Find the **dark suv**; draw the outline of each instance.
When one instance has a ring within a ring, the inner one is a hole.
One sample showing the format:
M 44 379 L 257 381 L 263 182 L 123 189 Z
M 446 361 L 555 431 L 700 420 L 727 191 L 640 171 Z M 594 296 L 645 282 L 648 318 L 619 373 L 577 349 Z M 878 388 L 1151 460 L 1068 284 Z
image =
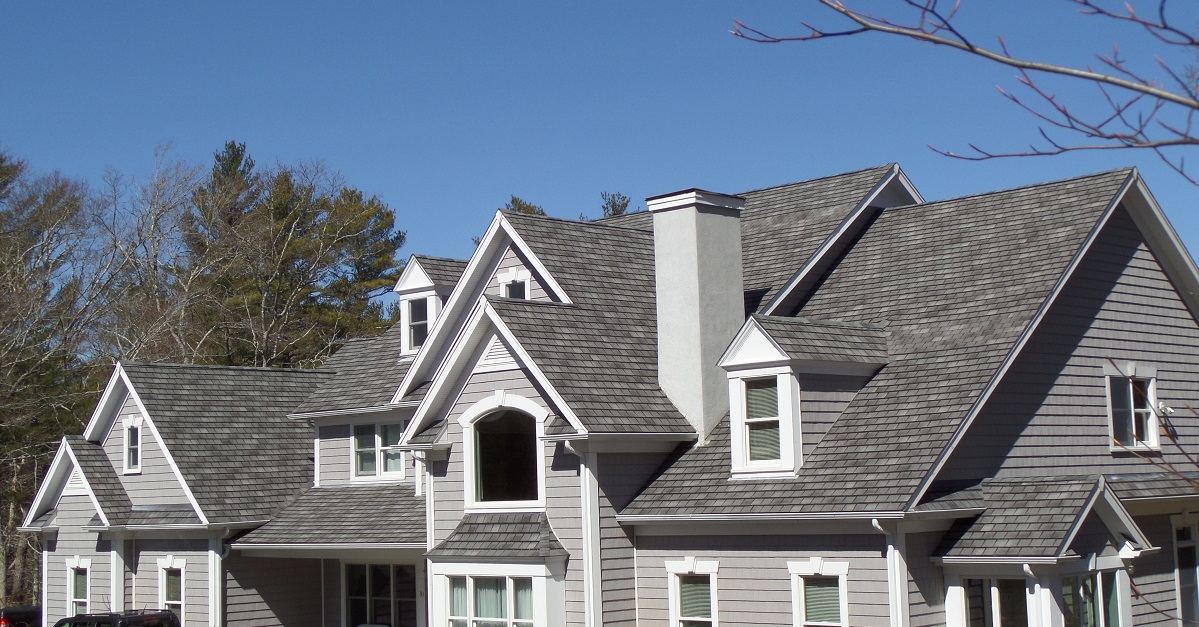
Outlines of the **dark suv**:
M 119 613 L 95 614 L 82 614 L 60 620 L 53 627 L 180 627 L 180 623 L 176 615 L 171 610 L 135 610 Z
M 14 606 L 10 607 L 0 608 L 0 627 L 41 627 L 42 623 L 42 614 L 40 606 Z

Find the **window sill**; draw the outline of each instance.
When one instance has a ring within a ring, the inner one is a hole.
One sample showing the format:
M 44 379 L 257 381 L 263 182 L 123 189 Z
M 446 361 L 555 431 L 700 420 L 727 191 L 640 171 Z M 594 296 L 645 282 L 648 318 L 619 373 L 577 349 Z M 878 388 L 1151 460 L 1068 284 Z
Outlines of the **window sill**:
M 349 484 L 388 484 L 401 483 L 405 481 L 406 477 L 401 474 L 394 475 L 351 477 Z
M 536 501 L 508 501 L 498 502 L 475 502 L 467 503 L 464 508 L 464 513 L 537 513 L 547 511 L 544 502 Z
M 1113 445 L 1109 445 L 1109 452 L 1114 455 L 1123 453 L 1132 454 L 1140 453 L 1161 454 L 1161 449 L 1160 445 L 1139 444 L 1133 446 Z
M 735 469 L 731 471 L 730 480 L 752 480 L 775 479 L 791 479 L 795 478 L 796 474 L 795 470 L 784 467 L 773 467 L 769 468 L 753 468 Z
M 143 472 L 140 467 L 139 468 L 129 469 L 125 469 L 122 471 L 122 475 L 139 475 Z

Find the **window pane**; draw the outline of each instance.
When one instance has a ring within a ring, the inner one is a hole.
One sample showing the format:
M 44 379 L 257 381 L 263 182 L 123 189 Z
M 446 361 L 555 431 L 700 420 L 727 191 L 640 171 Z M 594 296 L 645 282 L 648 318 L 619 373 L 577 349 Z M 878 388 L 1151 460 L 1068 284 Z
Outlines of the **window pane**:
M 467 616 L 467 589 L 465 577 L 449 577 L 450 591 L 450 615 L 458 617 L 463 617 Z
M 403 424 L 395 423 L 397 424 L 387 424 L 381 425 L 381 444 L 384 448 L 399 445 L 403 430 Z
M 746 381 L 746 415 L 748 419 L 779 416 L 777 379 L 771 378 Z
M 78 599 L 87 599 L 87 569 L 81 568 L 77 568 L 73 570 L 73 598 Z
M 1027 627 L 1027 603 L 1025 582 L 1023 580 L 999 579 L 996 583 L 999 595 L 1000 622 L 1003 627 Z
M 354 599 L 349 599 L 348 603 L 349 625 L 353 627 L 369 622 L 368 611 L 367 613 L 368 604 L 366 598 L 358 598 Z
M 367 592 L 366 572 L 367 566 L 359 564 L 350 564 L 346 566 L 346 578 L 347 594 L 351 596 L 366 596 Z
M 838 578 L 813 577 L 803 579 L 804 587 L 804 601 L 805 621 L 841 624 L 840 610 L 840 593 Z
M 358 450 L 375 449 L 375 429 L 374 425 L 357 425 L 354 427 L 355 449 Z
M 519 412 L 498 412 L 475 423 L 476 473 L 476 498 L 480 501 L 529 501 L 538 499 L 538 481 L 539 445 L 536 435 L 536 423 L 533 417 Z
M 164 600 L 168 602 L 177 602 L 182 600 L 181 587 L 182 583 L 181 578 L 181 571 L 178 569 L 166 569 L 164 573 L 165 589 Z
M 507 618 L 507 605 L 506 580 L 502 578 L 481 578 L 474 578 L 474 596 L 475 602 L 474 615 L 483 618 Z
M 711 598 L 710 575 L 679 575 L 680 606 L 680 617 L 691 618 L 711 618 Z
M 403 470 L 403 452 L 396 450 L 389 450 L 384 452 L 383 456 L 384 458 L 384 472 L 399 472 Z
M 516 299 L 526 299 L 526 287 L 524 281 L 514 281 L 506 284 L 506 297 Z
M 394 614 L 395 620 L 393 624 L 397 627 L 417 627 L 416 612 L 416 579 L 415 566 L 409 565 L 396 565 L 394 571 L 393 581 L 394 585 L 394 596 L 396 600 L 396 606 Z
M 131 425 L 128 429 L 128 453 L 127 468 L 135 468 L 139 466 L 139 428 Z
M 1132 438 L 1132 410 L 1130 388 L 1128 379 L 1119 377 L 1110 377 L 1109 382 L 1109 387 L 1113 425 L 1113 438 L 1120 444 L 1127 446 L 1135 444 Z
M 370 476 L 376 474 L 376 454 L 373 450 L 369 452 L 361 452 L 356 454 L 357 464 L 357 475 L 362 476 Z
M 423 345 L 427 339 L 428 333 L 428 323 L 425 322 L 410 324 L 410 335 L 409 342 L 411 347 L 419 347 Z
M 517 578 L 512 580 L 515 588 L 514 595 L 514 606 L 513 610 L 514 618 L 518 620 L 532 620 L 534 612 L 533 607 L 533 595 L 532 580 L 528 578 Z
M 752 423 L 748 425 L 749 461 L 772 460 L 780 460 L 780 427 L 778 421 L 765 421 L 767 422 Z
M 989 585 L 985 580 L 975 579 L 967 579 L 965 583 L 965 592 L 967 607 L 967 627 L 986 627 L 989 621 L 987 617 L 990 613 L 990 596 Z
M 409 319 L 411 323 L 424 322 L 428 320 L 428 301 L 424 298 L 409 300 Z
M 1133 408 L 1138 409 L 1151 409 L 1149 394 L 1149 380 L 1145 379 L 1131 379 L 1132 403 Z
M 370 596 L 377 598 L 389 598 L 391 586 L 389 565 L 370 565 Z
M 1116 593 L 1115 572 L 1105 572 L 1100 575 L 1104 600 L 1104 627 L 1117 627 L 1120 625 L 1119 620 L 1119 599 Z
M 1199 622 L 1199 580 L 1196 569 L 1198 565 L 1196 557 L 1196 546 L 1183 546 L 1177 548 L 1178 573 L 1180 590 L 1179 594 L 1183 623 L 1192 623 Z M 1190 528 L 1186 527 L 1188 538 L 1190 535 Z

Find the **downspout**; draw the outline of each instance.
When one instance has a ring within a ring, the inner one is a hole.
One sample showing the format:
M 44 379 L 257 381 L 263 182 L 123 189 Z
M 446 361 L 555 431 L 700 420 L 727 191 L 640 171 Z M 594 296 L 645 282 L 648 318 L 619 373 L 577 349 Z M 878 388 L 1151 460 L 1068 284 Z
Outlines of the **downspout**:
M 232 529 L 226 526 L 220 536 L 215 537 L 210 540 L 209 575 L 209 626 L 214 627 L 222 627 L 223 623 L 224 595 L 224 583 L 225 577 L 223 560 L 228 557 L 231 551 L 231 546 L 224 542 L 234 533 Z

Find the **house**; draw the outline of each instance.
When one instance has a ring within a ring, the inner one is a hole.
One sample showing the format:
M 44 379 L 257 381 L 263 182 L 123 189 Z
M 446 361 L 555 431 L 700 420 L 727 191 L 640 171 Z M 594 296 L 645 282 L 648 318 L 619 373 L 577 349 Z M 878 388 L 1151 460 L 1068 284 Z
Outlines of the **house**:
M 1199 619 L 1199 468 L 1199 272 L 1134 169 L 927 203 L 897 165 L 731 195 L 692 189 L 650 198 L 646 212 L 589 222 L 499 212 L 469 262 L 414 255 L 398 284 L 401 320 L 379 338 L 347 344 L 316 372 L 120 364 L 82 438 L 66 437 L 23 526 L 43 537 L 46 616 L 154 604 L 180 609 L 186 625 L 458 626 L 982 626 L 1183 625 Z

